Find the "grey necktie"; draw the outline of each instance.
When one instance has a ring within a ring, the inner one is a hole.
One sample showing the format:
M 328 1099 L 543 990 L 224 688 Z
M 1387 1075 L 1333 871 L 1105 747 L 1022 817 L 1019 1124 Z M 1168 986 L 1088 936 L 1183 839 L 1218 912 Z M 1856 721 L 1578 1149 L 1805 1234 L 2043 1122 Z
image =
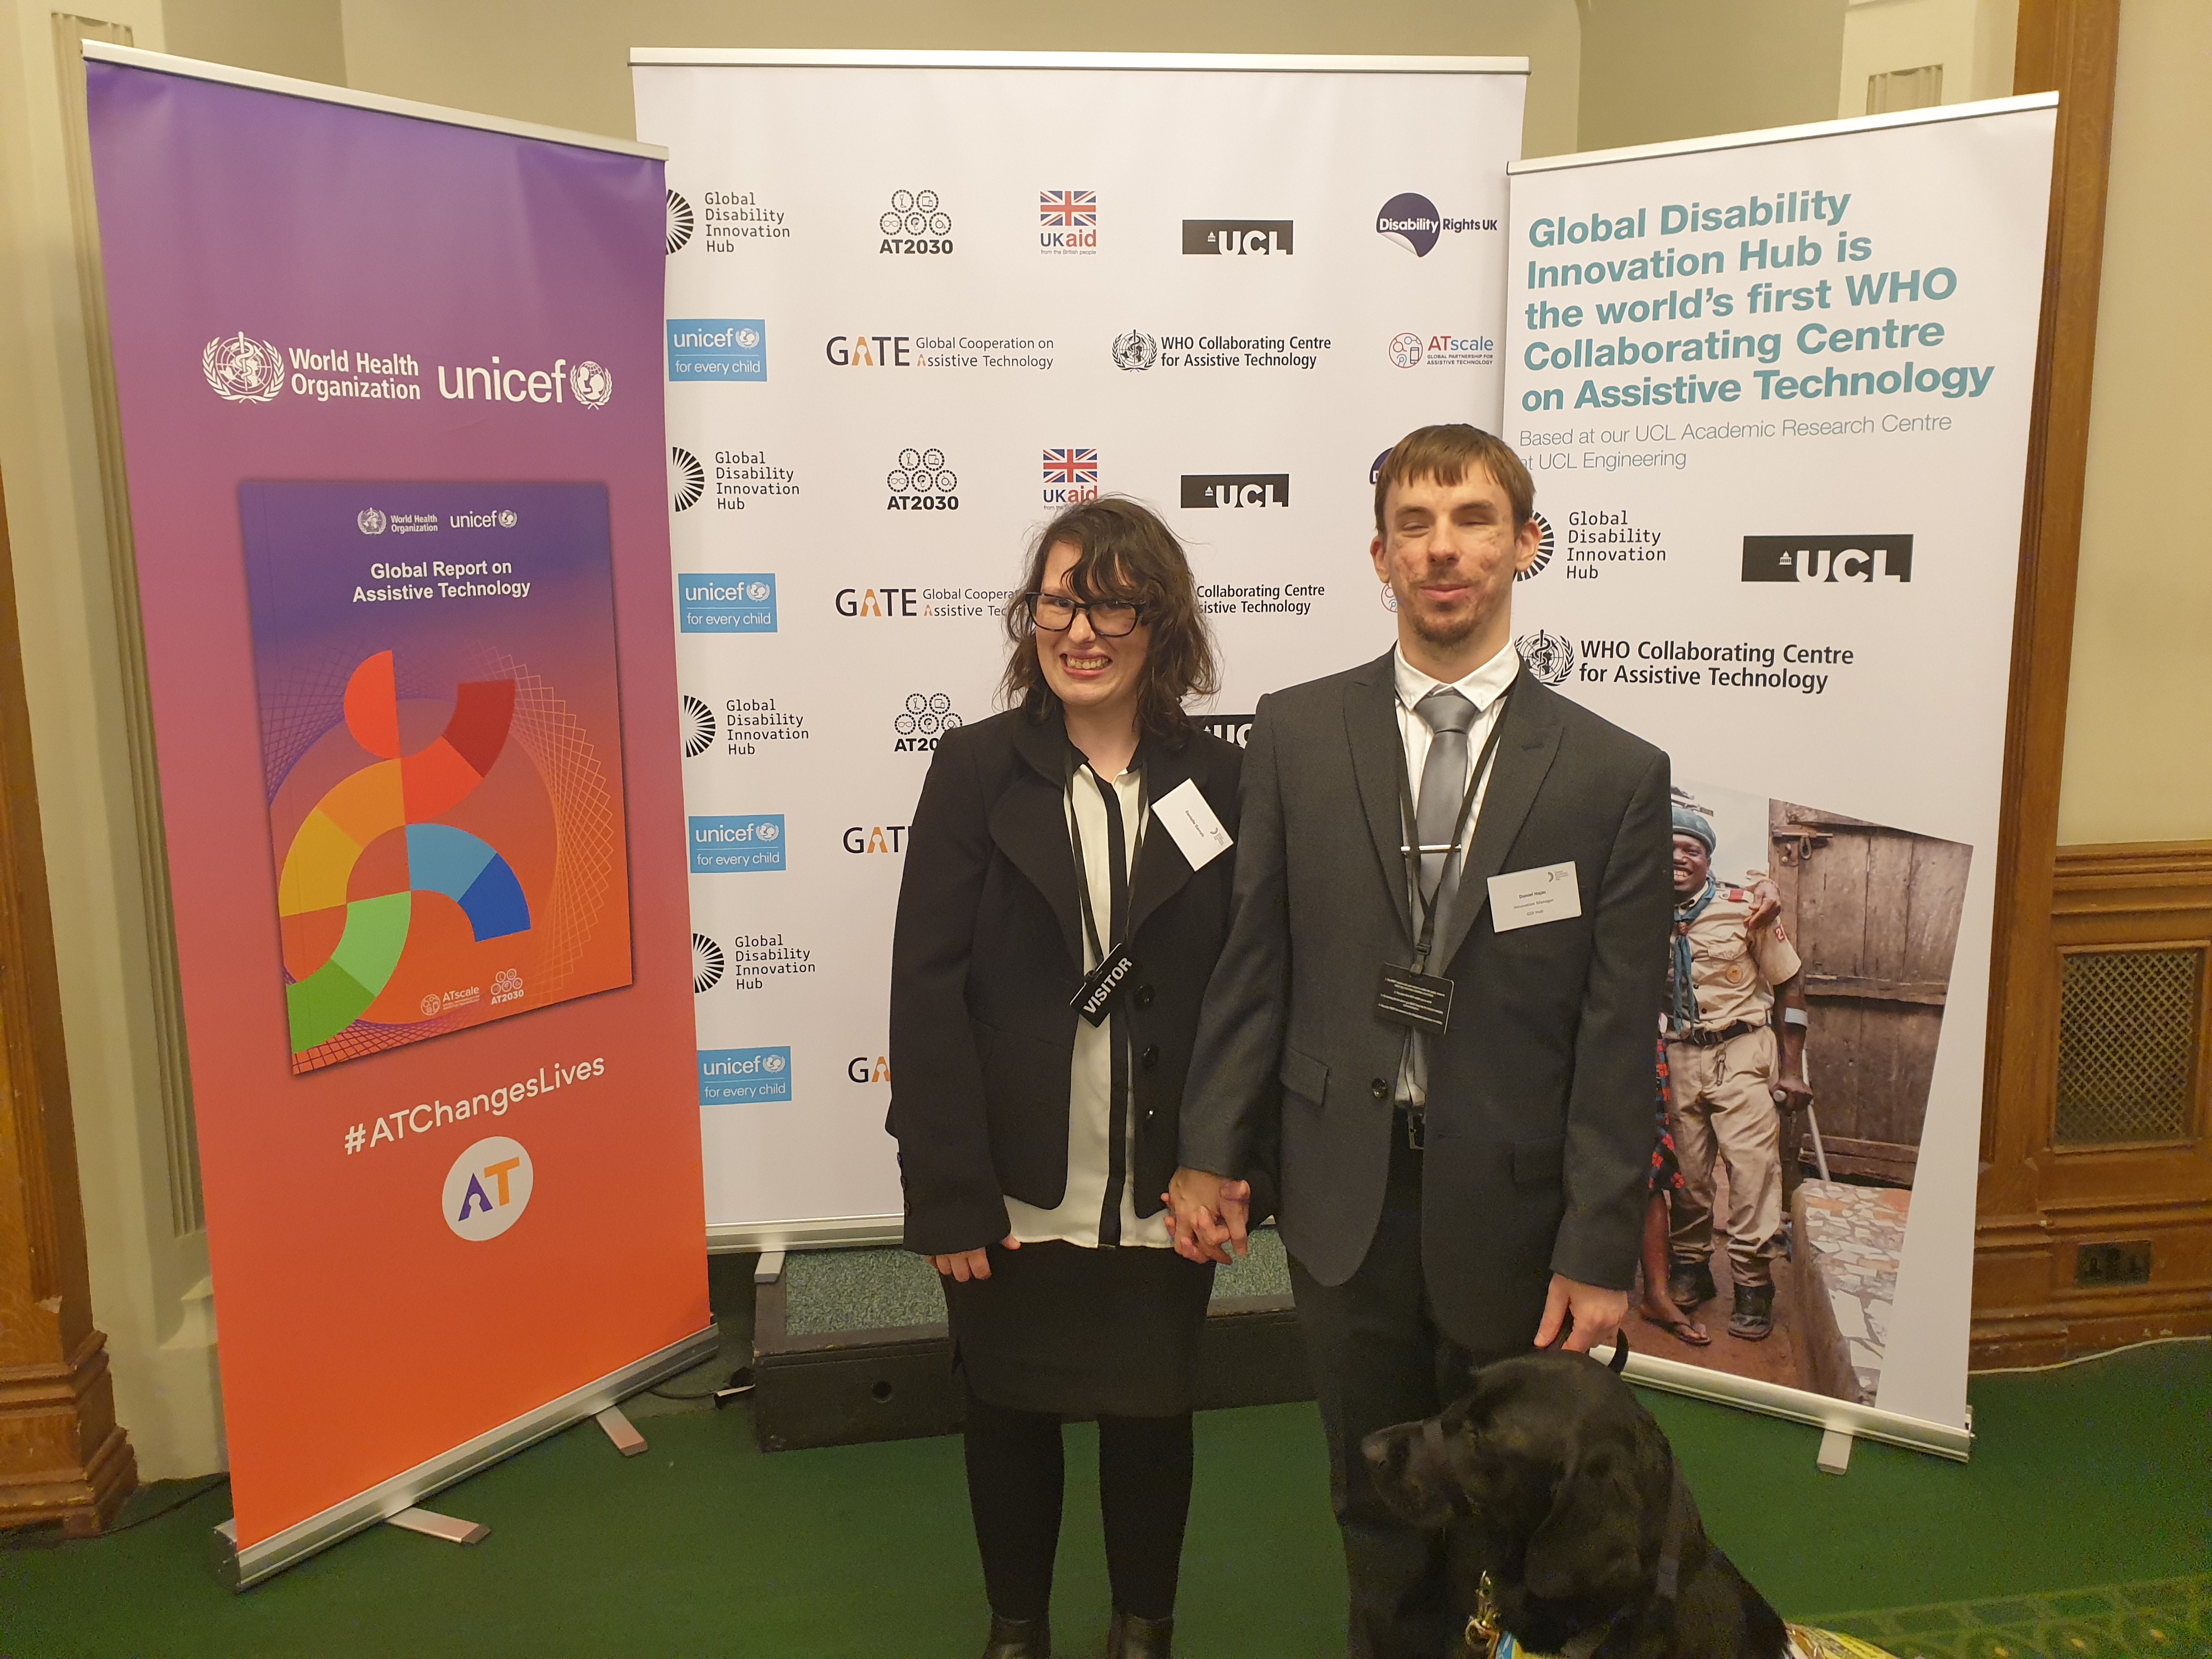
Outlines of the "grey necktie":
M 1440 685 L 1416 703 L 1415 713 L 1431 727 L 1432 735 L 1424 766 L 1416 815 L 1418 841 L 1422 847 L 1446 848 L 1452 842 L 1467 788 L 1470 726 L 1480 714 L 1474 703 L 1454 688 Z M 1440 850 L 1420 854 L 1420 892 L 1415 911 L 1416 927 L 1432 907 L 1437 908 L 1439 941 L 1456 878 L 1446 871 L 1449 854 Z M 1401 1100 L 1415 1108 L 1425 1107 L 1428 1066 L 1425 1034 L 1409 1031 L 1398 1091 Z M 1425 963 L 1426 972 L 1439 972 L 1437 963 Z

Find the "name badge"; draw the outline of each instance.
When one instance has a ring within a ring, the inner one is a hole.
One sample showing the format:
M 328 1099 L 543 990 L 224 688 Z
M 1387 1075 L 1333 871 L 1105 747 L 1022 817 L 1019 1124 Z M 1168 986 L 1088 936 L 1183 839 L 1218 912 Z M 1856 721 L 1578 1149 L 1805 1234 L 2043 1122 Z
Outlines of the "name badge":
M 1448 1030 L 1455 984 L 1449 978 L 1414 972 L 1410 967 L 1386 965 L 1380 970 L 1375 1010 L 1379 1018 L 1407 1028 L 1443 1034 Z
M 1151 810 L 1155 822 L 1168 832 L 1194 871 L 1203 867 L 1234 843 L 1194 782 L 1188 780 L 1152 804 Z
M 1092 1026 L 1101 1025 L 1109 1016 L 1115 1000 L 1138 970 L 1138 965 L 1123 947 L 1116 947 L 1109 952 L 1103 961 L 1083 981 L 1068 1005 Z
M 1571 860 L 1489 878 L 1488 889 L 1493 929 L 1500 933 L 1542 923 L 1575 918 L 1582 915 L 1576 864 Z

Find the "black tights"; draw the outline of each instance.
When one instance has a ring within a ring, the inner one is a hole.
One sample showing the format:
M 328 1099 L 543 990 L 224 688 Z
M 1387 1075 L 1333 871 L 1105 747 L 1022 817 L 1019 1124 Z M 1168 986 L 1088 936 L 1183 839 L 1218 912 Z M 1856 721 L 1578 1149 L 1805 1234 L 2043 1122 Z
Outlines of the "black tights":
M 990 1405 L 968 1393 L 963 1447 L 971 1507 L 991 1608 L 1004 1619 L 1042 1618 L 1048 1607 L 1063 1502 L 1064 1457 L 1060 1417 Z M 1169 1418 L 1101 1417 L 1098 1420 L 1100 1492 L 1109 1573 L 1115 1609 L 1146 1620 L 1166 1620 L 1173 1611 L 1194 1473 L 1193 1417 L 1186 1413 Z

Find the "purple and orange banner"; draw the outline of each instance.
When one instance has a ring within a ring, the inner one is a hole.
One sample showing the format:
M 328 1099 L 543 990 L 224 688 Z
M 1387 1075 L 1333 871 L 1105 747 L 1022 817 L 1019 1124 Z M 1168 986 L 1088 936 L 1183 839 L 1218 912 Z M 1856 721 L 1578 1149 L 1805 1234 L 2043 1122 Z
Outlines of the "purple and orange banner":
M 210 1243 L 239 1551 L 312 1534 L 346 1503 L 697 1336 L 708 1325 L 659 361 L 665 204 L 661 162 L 647 155 L 286 90 L 200 78 L 207 66 L 121 52 L 87 64 L 92 148 Z

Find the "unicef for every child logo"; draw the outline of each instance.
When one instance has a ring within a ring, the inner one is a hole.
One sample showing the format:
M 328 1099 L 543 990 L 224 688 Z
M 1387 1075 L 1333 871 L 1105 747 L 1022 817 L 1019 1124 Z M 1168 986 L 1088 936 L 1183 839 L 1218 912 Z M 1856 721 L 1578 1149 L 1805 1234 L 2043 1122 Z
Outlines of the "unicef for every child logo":
M 570 387 L 575 400 L 587 408 L 597 409 L 606 405 L 611 398 L 611 376 L 610 372 L 594 361 L 586 360 L 575 363 L 569 371 Z

